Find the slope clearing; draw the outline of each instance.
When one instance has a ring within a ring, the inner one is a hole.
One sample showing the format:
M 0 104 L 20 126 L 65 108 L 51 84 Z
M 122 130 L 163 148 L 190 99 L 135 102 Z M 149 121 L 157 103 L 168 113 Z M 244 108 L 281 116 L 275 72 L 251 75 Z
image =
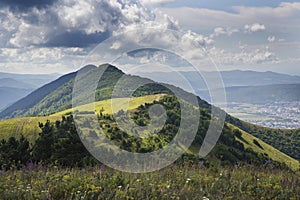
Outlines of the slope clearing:
M 38 125 L 39 122 L 44 123 L 48 120 L 53 121 L 60 120 L 63 115 L 67 114 L 72 112 L 72 108 L 67 110 L 63 111 L 50 116 L 36 117 L 30 117 L 16 118 L 5 120 L 0 121 L 0 139 L 6 139 L 10 137 L 18 137 L 22 134 L 32 142 L 38 137 L 38 133 L 41 131 Z M 145 96 L 141 97 L 131 98 L 129 102 L 129 109 L 134 109 L 143 104 L 147 103 L 151 103 L 155 100 L 159 100 L 164 94 L 158 94 L 154 95 Z M 96 113 L 98 114 L 102 108 L 106 114 L 112 114 L 111 103 L 112 103 L 112 99 L 108 100 L 100 101 L 95 103 Z M 127 107 L 126 101 L 129 99 L 125 98 L 114 99 L 115 104 L 114 105 L 114 111 L 116 112 Z M 84 106 L 94 106 L 90 104 Z M 75 110 L 79 108 L 74 108 Z
M 273 160 L 280 162 L 284 162 L 288 166 L 294 170 L 300 169 L 300 165 L 299 161 L 283 153 L 277 149 L 261 140 L 250 134 L 230 124 L 226 124 L 229 126 L 233 129 L 237 129 L 240 130 L 241 134 L 242 134 L 241 137 L 236 137 L 236 139 L 242 143 L 243 143 L 244 147 L 253 149 L 256 152 L 264 154 L 268 154 L 269 157 Z

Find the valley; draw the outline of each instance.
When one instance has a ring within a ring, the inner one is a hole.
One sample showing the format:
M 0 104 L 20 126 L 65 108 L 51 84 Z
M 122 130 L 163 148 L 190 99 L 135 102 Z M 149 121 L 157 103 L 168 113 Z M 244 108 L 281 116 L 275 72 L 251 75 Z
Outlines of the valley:
M 271 128 L 286 129 L 300 129 L 300 101 L 295 101 L 293 102 L 277 102 L 262 104 L 238 103 L 226 103 L 226 111 L 233 116 L 245 121 L 262 126 Z

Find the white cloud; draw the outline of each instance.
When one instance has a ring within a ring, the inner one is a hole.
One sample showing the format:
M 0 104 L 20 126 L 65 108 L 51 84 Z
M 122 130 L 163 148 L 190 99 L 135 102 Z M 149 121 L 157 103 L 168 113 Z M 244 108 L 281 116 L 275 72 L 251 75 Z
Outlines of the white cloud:
M 268 31 L 277 32 L 286 32 L 287 30 L 291 32 L 299 31 L 300 27 L 300 2 L 288 3 L 282 3 L 276 7 L 251 7 L 239 6 L 233 7 L 235 12 L 229 12 L 218 10 L 214 10 L 202 8 L 181 7 L 179 8 L 159 8 L 161 10 L 169 15 L 174 17 L 179 20 L 180 24 L 193 30 L 198 32 L 205 30 L 211 30 L 216 27 L 231 27 L 239 29 L 244 27 L 245 23 L 246 24 L 250 25 L 256 22 L 264 23 L 267 27 Z
M 256 23 L 249 25 L 247 24 L 244 26 L 245 32 L 250 33 L 252 33 L 265 30 L 266 29 L 265 25 L 257 23 Z
M 241 48 L 239 52 L 233 52 L 227 51 L 223 49 L 215 48 L 210 49 L 208 53 L 209 53 L 216 62 L 221 64 L 222 65 L 240 66 L 241 65 L 253 65 L 269 63 L 275 63 L 279 62 L 279 60 L 275 53 L 269 50 L 271 49 L 267 48 L 257 49 L 252 49 L 247 46 L 243 46 L 243 48 Z
M 270 36 L 266 39 L 270 42 L 274 42 L 276 39 L 276 37 L 274 36 Z
M 177 0 L 140 0 L 143 4 L 147 5 L 148 4 L 165 4 L 174 2 Z
M 209 36 L 212 38 L 217 37 L 221 35 L 225 35 L 230 36 L 234 33 L 236 33 L 240 31 L 237 29 L 233 29 L 229 27 L 225 28 L 221 27 L 216 27 L 215 29 L 214 27 L 214 32 Z

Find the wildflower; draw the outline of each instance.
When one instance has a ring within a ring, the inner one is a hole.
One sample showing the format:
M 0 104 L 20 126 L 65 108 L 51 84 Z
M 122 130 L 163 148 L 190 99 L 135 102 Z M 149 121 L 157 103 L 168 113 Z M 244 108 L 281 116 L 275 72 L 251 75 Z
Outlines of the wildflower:
M 203 199 L 204 200 L 208 200 L 210 199 L 204 196 Z
M 221 176 L 224 174 L 220 173 L 220 177 Z
M 140 182 L 142 180 L 138 179 L 137 178 L 136 182 Z
M 122 188 L 121 184 L 119 187 L 118 185 L 118 189 L 121 189 Z

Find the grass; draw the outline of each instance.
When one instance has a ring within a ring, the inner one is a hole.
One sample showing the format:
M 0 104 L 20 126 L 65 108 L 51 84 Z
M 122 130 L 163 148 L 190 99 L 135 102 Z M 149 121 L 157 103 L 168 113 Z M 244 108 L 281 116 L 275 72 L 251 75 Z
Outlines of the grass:
M 291 172 L 268 168 L 257 168 L 252 166 L 248 166 L 217 168 L 207 168 L 196 165 L 191 166 L 173 165 L 159 171 L 145 174 L 130 174 L 112 170 L 102 166 L 100 167 L 80 169 L 60 169 L 56 167 L 49 168 L 35 165 L 31 165 L 21 170 L 12 170 L 0 173 L 0 193 L 1 199 L 288 199 L 295 200 L 300 198 L 300 176 Z
M 246 148 L 250 148 L 259 153 L 266 153 L 272 159 L 276 161 L 283 162 L 285 163 L 294 170 L 299 170 L 300 168 L 300 166 L 299 161 L 285 154 L 268 144 L 250 134 L 244 131 L 239 129 L 241 131 L 242 135 L 242 141 L 241 139 L 236 137 L 236 139 L 243 143 L 244 147 Z M 255 139 L 262 147 L 262 148 L 253 143 Z M 238 128 L 232 125 L 228 125 L 230 126 L 234 129 L 238 129 Z
M 92 111 L 96 110 L 96 114 L 99 114 L 100 111 L 103 107 L 104 111 L 103 114 L 110 114 L 118 112 L 120 110 L 127 110 L 125 109 L 131 110 L 136 108 L 146 103 L 151 103 L 156 100 L 157 102 L 161 97 L 166 96 L 163 94 L 157 94 L 155 95 L 151 95 L 139 97 L 134 97 L 129 99 L 129 106 L 128 103 L 128 98 L 118 98 L 100 101 L 95 103 L 95 109 L 93 103 L 77 107 L 60 112 L 56 113 L 50 116 L 61 116 L 74 111 L 74 110 L 87 111 Z
M 42 132 L 38 126 L 38 122 L 44 123 L 48 120 L 53 121 L 60 120 L 62 116 L 68 113 L 72 112 L 72 108 L 67 110 L 63 111 L 50 116 L 36 117 L 30 117 L 16 118 L 5 120 L 0 121 L 0 139 L 7 139 L 12 136 L 18 138 L 22 133 L 30 142 L 34 142 L 37 137 L 39 132 Z M 119 98 L 117 99 L 100 101 L 95 103 L 97 113 L 99 113 L 102 108 L 104 108 L 104 113 L 112 114 L 111 103 L 114 102 L 114 111 L 116 112 L 122 109 L 125 109 L 127 105 L 127 99 L 123 98 Z M 152 95 L 134 98 L 131 98 L 129 102 L 129 109 L 133 109 L 143 104 L 147 103 L 151 103 L 155 100 L 159 100 L 164 94 L 158 94 L 156 95 Z M 84 107 L 88 107 L 94 106 L 91 103 L 90 105 L 86 105 L 81 108 L 80 109 L 84 109 Z M 76 108 L 74 110 L 78 109 L 80 108 Z
M 6 139 L 10 137 L 14 137 L 19 138 L 19 137 L 22 133 L 28 140 L 32 142 L 38 137 L 38 133 L 40 132 L 40 129 L 38 125 L 39 122 L 44 123 L 48 120 L 49 120 L 53 121 L 58 120 L 62 117 L 56 116 L 47 116 L 45 117 L 31 117 L 15 118 L 7 120 L 4 120 L 0 121 L 0 138 L 2 139 Z

